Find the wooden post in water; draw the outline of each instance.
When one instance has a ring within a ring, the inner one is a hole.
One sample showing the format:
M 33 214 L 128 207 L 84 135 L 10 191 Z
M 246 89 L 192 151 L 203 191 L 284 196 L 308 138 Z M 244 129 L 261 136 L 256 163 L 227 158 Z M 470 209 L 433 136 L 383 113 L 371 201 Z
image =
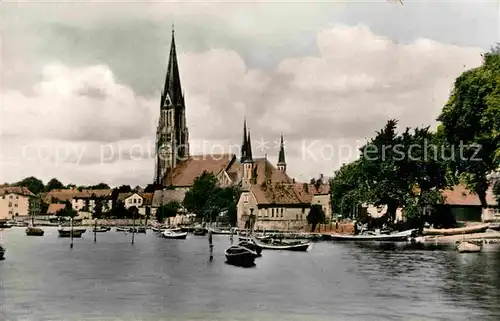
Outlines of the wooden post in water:
M 73 217 L 71 217 L 70 220 L 70 248 L 73 248 Z
M 210 228 L 209 233 L 208 239 L 209 241 L 210 259 L 211 262 L 213 259 L 213 246 L 214 248 L 213 244 L 212 235 L 212 231 Z
M 97 229 L 97 219 L 95 219 L 94 230 L 94 243 L 96 243 Z
M 135 234 L 135 208 L 132 212 L 132 240 L 131 244 L 134 244 Z

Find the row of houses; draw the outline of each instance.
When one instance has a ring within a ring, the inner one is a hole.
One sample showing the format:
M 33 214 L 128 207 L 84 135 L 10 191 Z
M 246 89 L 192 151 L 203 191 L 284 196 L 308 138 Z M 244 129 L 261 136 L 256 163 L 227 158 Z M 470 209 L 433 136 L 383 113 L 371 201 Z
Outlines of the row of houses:
M 321 205 L 327 218 L 332 217 L 331 204 L 328 184 L 309 184 L 292 182 L 274 182 L 270 180 L 262 180 L 260 185 L 256 184 L 243 191 L 237 206 L 238 210 L 238 226 L 244 228 L 253 217 L 254 228 L 279 229 L 299 229 L 307 225 L 307 214 L 312 203 Z M 104 200 L 103 211 L 110 210 L 116 202 L 122 202 L 125 208 L 137 207 L 140 215 L 155 214 L 157 208 L 172 201 L 182 202 L 189 185 L 182 188 L 159 191 L 153 193 L 134 192 L 126 193 L 119 193 L 113 201 L 113 190 L 85 190 L 69 189 L 53 190 L 40 196 L 41 200 L 49 205 L 46 213 L 36 213 L 49 218 L 65 208 L 64 202 L 70 201 L 73 208 L 78 211 L 81 218 L 88 218 L 95 208 L 96 199 Z M 500 219 L 500 208 L 493 194 L 492 187 L 488 190 L 486 196 L 488 208 L 482 208 L 479 198 L 462 185 L 458 185 L 451 189 L 443 190 L 442 193 L 445 198 L 445 205 L 449 206 L 456 219 L 460 221 L 494 221 Z M 0 191 L 0 220 L 21 219 L 27 218 L 30 214 L 30 201 L 35 195 L 24 187 L 1 186 Z M 366 212 L 375 217 L 383 215 L 385 211 L 385 207 L 366 206 Z M 397 215 L 400 220 L 404 216 L 400 208 Z M 179 215 L 188 214 L 185 210 L 181 209 Z M 277 169 L 268 164 L 272 171 Z

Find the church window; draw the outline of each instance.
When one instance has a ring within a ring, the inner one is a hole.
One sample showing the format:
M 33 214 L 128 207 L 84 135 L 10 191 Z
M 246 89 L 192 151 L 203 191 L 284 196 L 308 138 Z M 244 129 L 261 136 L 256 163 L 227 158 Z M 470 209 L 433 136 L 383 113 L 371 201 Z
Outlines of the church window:
M 283 208 L 281 208 L 281 217 L 283 217 Z
M 274 217 L 274 209 L 275 208 L 271 209 L 271 217 Z

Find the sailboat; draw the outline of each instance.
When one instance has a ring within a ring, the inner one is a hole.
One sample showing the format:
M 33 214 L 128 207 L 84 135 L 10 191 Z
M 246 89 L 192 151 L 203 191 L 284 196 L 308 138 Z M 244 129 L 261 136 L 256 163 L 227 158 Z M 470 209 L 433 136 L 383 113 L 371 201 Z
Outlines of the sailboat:
M 26 228 L 26 235 L 29 236 L 43 236 L 44 234 L 44 230 L 38 227 L 35 227 L 34 222 L 34 217 L 32 216 L 31 224 Z

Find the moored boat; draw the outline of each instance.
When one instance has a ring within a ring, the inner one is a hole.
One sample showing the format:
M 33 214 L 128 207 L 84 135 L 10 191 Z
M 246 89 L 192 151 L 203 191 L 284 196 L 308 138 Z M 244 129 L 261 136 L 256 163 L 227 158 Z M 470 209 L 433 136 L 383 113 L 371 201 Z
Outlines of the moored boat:
M 193 235 L 199 236 L 203 236 L 206 235 L 206 229 L 204 228 L 197 228 L 193 230 Z
M 303 242 L 299 241 L 293 242 L 284 242 L 280 240 L 276 240 L 262 241 L 255 237 L 251 238 L 255 244 L 259 246 L 263 249 L 270 250 L 276 250 L 299 251 L 307 251 L 310 245 L 310 242 Z
M 238 245 L 246 248 L 254 252 L 260 257 L 262 252 L 262 247 L 259 246 L 252 241 L 243 241 L 238 244 Z
M 186 232 L 178 232 L 171 230 L 166 230 L 161 234 L 164 238 L 171 239 L 186 239 L 188 233 Z
M 254 261 L 257 256 L 257 253 L 245 247 L 241 246 L 234 245 L 225 250 L 226 261 L 228 264 L 245 267 L 250 267 L 255 265 Z
M 127 231 L 131 233 L 135 231 L 135 233 L 139 233 L 146 234 L 146 228 L 144 227 L 132 227 L 127 230 Z
M 405 242 L 409 241 L 411 237 L 412 237 L 416 230 L 415 229 L 399 232 L 391 234 L 372 234 L 350 235 L 336 235 L 334 234 L 330 235 L 330 239 L 334 241 L 370 241 L 393 242 Z
M 474 253 L 481 252 L 481 246 L 478 245 L 474 243 L 465 241 L 463 241 L 458 245 L 457 250 L 460 253 Z
M 423 235 L 447 235 L 445 236 L 464 234 L 481 233 L 486 231 L 490 226 L 490 223 L 486 223 L 484 224 L 480 224 L 462 227 L 457 228 L 443 229 L 439 229 L 427 228 L 423 230 Z
M 44 230 L 38 227 L 30 226 L 26 228 L 26 235 L 29 236 L 43 236 L 44 234 Z
M 6 251 L 6 248 L 4 246 L 0 245 L 0 260 L 3 260 L 4 259 L 4 255 Z
M 212 233 L 214 235 L 229 235 L 231 234 L 231 230 L 229 229 L 223 229 L 215 228 L 217 229 L 209 228 L 208 231 Z
M 109 231 L 107 228 L 99 227 L 98 228 L 94 228 L 93 227 L 92 232 L 99 233 L 103 233 Z
M 71 233 L 73 236 L 73 238 L 81 238 L 81 237 L 86 230 L 84 229 L 72 229 L 74 230 L 68 229 L 60 228 L 58 229 L 59 237 L 65 237 L 63 238 L 70 237 L 71 237 Z
M 127 232 L 129 229 L 125 227 L 116 227 L 116 231 L 119 232 Z

